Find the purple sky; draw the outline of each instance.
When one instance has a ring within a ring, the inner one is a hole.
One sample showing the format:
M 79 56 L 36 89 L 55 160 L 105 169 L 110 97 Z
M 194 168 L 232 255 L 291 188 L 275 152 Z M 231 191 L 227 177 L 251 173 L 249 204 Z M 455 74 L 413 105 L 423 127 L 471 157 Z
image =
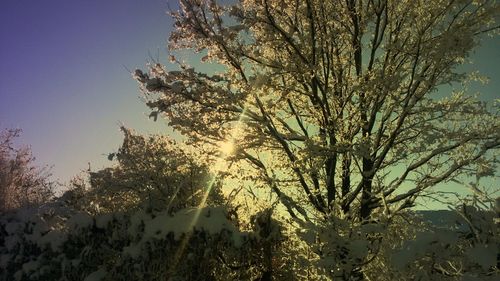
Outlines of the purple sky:
M 110 164 L 105 155 L 115 150 L 121 144 L 122 136 L 119 130 L 120 122 L 142 133 L 158 132 L 169 133 L 164 121 L 155 123 L 147 118 L 149 111 L 141 100 L 137 85 L 126 69 L 143 68 L 150 54 L 155 58 L 159 49 L 164 61 L 166 41 L 172 27 L 172 21 L 166 14 L 168 0 L 82 0 L 78 1 L 58 0 L 12 0 L 0 2 L 0 128 L 10 127 L 23 129 L 22 143 L 30 145 L 40 164 L 53 165 L 54 176 L 64 182 L 80 171 L 87 168 L 90 161 L 93 170 Z M 500 87 L 500 37 L 484 43 L 474 56 L 477 68 L 492 79 L 491 83 L 481 89 L 486 99 L 500 98 L 498 91 Z M 176 1 L 169 1 L 172 8 L 176 8 Z
M 53 171 L 55 176 L 64 182 L 92 163 L 93 169 L 109 163 L 104 154 L 115 150 L 121 143 L 120 122 L 143 133 L 165 131 L 166 125 L 161 122 L 154 123 L 147 119 L 148 109 L 140 99 L 137 85 L 126 69 L 143 68 L 149 57 L 149 53 L 156 58 L 159 49 L 164 56 L 166 41 L 173 22 L 166 14 L 167 0 L 105 0 L 68 1 L 64 0 L 0 1 L 0 128 L 14 127 L 23 129 L 22 142 L 30 145 L 40 164 L 54 165 Z

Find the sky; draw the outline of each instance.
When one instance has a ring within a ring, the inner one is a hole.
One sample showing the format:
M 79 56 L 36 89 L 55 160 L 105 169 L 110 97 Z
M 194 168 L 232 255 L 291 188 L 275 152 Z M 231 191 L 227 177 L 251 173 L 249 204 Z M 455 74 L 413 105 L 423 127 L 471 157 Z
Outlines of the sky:
M 128 70 L 143 68 L 150 58 L 160 56 L 161 61 L 165 61 L 167 38 L 172 29 L 173 22 L 166 13 L 168 6 L 175 9 L 177 5 L 175 0 L 43 0 L 0 1 L 0 128 L 22 128 L 21 143 L 30 145 L 38 164 L 52 166 L 53 177 L 63 183 L 90 166 L 94 170 L 110 165 L 106 155 L 116 150 L 121 143 L 122 135 L 119 129 L 121 124 L 134 129 L 140 133 L 171 133 L 165 122 L 148 120 L 149 110 L 141 99 L 137 83 L 132 78 Z M 500 38 L 487 40 L 473 55 L 475 67 L 491 79 L 490 84 L 482 87 L 475 85 L 474 90 L 480 90 L 488 101 L 500 97 Z
M 119 127 L 121 123 L 142 133 L 163 133 L 168 131 L 164 122 L 154 122 L 148 119 L 149 110 L 141 99 L 137 84 L 127 69 L 143 68 L 151 56 L 155 59 L 159 53 L 165 55 L 166 42 L 172 26 L 172 21 L 166 13 L 168 8 L 166 0 L 84 0 L 78 1 L 56 0 L 37 1 L 36 0 L 0 1 L 0 128 L 21 128 L 23 132 L 21 138 L 23 144 L 31 145 L 33 153 L 39 164 L 52 166 L 54 177 L 64 182 L 82 170 L 87 169 L 89 161 L 93 170 L 110 164 L 106 157 L 107 153 L 115 151 L 121 143 L 122 137 Z

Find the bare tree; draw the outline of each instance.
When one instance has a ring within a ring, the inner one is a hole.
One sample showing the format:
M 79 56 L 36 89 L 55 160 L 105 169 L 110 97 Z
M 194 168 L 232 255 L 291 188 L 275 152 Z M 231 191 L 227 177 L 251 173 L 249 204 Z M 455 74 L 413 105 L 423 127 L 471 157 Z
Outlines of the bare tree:
M 21 130 L 3 130 L 0 134 L 0 213 L 10 210 L 25 206 L 34 206 L 45 202 L 52 197 L 55 184 L 49 179 L 50 175 L 46 169 L 37 167 L 33 164 L 35 159 L 32 155 L 29 147 L 18 148 L 14 147 L 14 139 L 19 136 Z

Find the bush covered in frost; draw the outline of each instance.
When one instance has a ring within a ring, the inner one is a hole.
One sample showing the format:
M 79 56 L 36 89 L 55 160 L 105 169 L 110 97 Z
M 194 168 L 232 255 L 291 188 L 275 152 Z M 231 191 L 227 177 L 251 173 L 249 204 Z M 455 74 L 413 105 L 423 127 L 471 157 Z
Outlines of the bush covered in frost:
M 453 227 L 432 225 L 412 213 L 365 223 L 354 224 L 339 218 L 331 218 L 324 224 L 310 222 L 297 228 L 295 234 L 285 231 L 280 223 L 274 219 L 271 210 L 264 210 L 251 218 L 251 227 L 244 232 L 225 207 L 217 206 L 198 208 L 189 207 L 172 212 L 168 210 L 149 212 L 141 209 L 130 212 L 116 212 L 94 215 L 70 208 L 63 202 L 57 201 L 39 208 L 25 208 L 3 214 L 0 218 L 0 280 L 247 280 L 451 280 L 495 280 L 498 276 L 497 258 L 499 241 L 498 228 L 494 221 L 496 213 L 463 205 L 457 212 L 457 222 Z
M 294 273 L 302 277 L 296 280 L 375 280 L 383 281 L 406 280 L 497 280 L 499 274 L 498 257 L 500 241 L 499 226 L 495 221 L 497 214 L 490 210 L 483 210 L 470 206 L 461 206 L 456 210 L 446 212 L 451 216 L 457 218 L 446 225 L 439 225 L 428 221 L 417 212 L 407 212 L 389 217 L 381 215 L 372 221 L 357 223 L 337 217 L 332 217 L 320 223 L 307 223 L 298 227 L 297 234 L 300 239 L 294 242 L 293 247 L 301 250 L 295 250 L 285 246 L 284 251 L 295 253 L 289 263 L 294 265 Z
M 123 213 L 112 213 L 93 216 L 85 213 L 52 207 L 43 209 L 24 209 L 3 215 L 0 219 L 1 242 L 0 253 L 1 280 L 181 280 L 248 280 L 266 270 L 264 258 L 261 254 L 265 249 L 266 242 L 275 243 L 270 233 L 240 231 L 222 207 L 188 208 L 179 210 L 173 214 L 165 211 L 152 214 L 140 210 L 131 214 Z

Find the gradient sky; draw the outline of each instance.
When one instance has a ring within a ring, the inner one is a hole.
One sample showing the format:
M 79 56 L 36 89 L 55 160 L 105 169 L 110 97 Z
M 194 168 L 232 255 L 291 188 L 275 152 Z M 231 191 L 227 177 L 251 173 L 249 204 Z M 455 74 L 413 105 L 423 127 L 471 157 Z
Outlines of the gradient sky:
M 171 19 L 166 14 L 167 0 L 84 0 L 78 1 L 56 0 L 36 1 L 38 0 L 0 1 L 0 127 L 13 127 L 22 129 L 21 143 L 30 144 L 39 163 L 53 165 L 54 176 L 65 182 L 91 163 L 93 169 L 109 164 L 105 154 L 114 151 L 120 145 L 122 137 L 118 127 L 121 123 L 142 133 L 166 131 L 165 123 L 148 121 L 148 109 L 141 100 L 137 84 L 126 69 L 143 68 L 151 55 L 156 58 L 158 51 L 165 56 L 166 41 L 172 25 Z
M 19 128 L 23 130 L 22 143 L 30 144 L 39 164 L 53 165 L 53 175 L 63 183 L 79 172 L 87 168 L 89 161 L 93 170 L 109 165 L 106 154 L 117 150 L 123 137 L 118 129 L 121 123 L 142 133 L 170 133 L 164 122 L 154 122 L 148 119 L 149 110 L 141 100 L 137 84 L 126 69 L 143 68 L 151 55 L 156 58 L 158 51 L 164 62 L 166 41 L 172 28 L 172 20 L 165 14 L 168 8 L 167 0 L 30 0 L 0 1 L 0 128 Z M 473 88 L 481 91 L 487 100 L 500 98 L 500 38 L 486 40 L 474 55 L 475 67 L 491 78 L 490 85 Z M 176 1 L 168 1 L 171 8 L 176 8 Z

